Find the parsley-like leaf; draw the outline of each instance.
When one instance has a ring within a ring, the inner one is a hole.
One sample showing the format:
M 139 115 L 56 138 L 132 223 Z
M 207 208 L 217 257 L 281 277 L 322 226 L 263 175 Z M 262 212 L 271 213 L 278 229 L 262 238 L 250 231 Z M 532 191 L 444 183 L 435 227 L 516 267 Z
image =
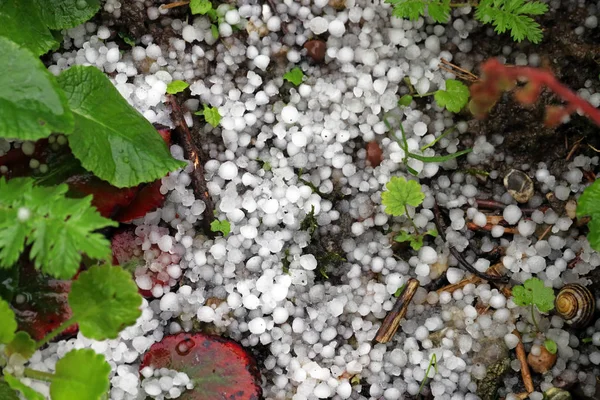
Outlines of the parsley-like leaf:
M 4 379 L 12 389 L 19 391 L 27 400 L 45 400 L 45 397 L 41 394 L 23 383 L 18 379 L 9 373 L 4 370 Z
M 287 72 L 283 75 L 284 80 L 286 80 L 296 86 L 299 86 L 302 82 L 304 77 L 304 73 L 303 72 L 300 68 L 296 67 L 294 67 L 294 68 Z
M 50 385 L 50 392 L 52 400 L 70 400 L 74 399 L 87 400 L 98 400 L 109 390 L 109 375 L 111 370 L 110 366 L 102 354 L 97 354 L 93 349 L 79 349 L 70 351 L 61 359 L 56 364 L 56 371 Z
M 17 329 L 17 324 L 14 312 L 13 311 L 8 303 L 2 299 L 0 299 L 0 344 L 6 344 L 11 342 L 15 337 L 15 333 Z
M 418 251 L 423 245 L 423 236 L 418 234 L 411 234 L 406 231 L 401 231 L 394 239 L 395 241 L 400 243 L 404 242 L 408 242 L 413 250 Z
M 450 18 L 450 13 L 451 9 L 450 4 L 450 0 L 436 0 L 428 2 L 428 13 L 430 17 L 439 23 L 446 23 Z
M 167 85 L 167 89 L 166 90 L 168 94 L 176 94 L 181 92 L 185 90 L 189 85 L 189 84 L 183 81 L 179 80 L 174 80 Z
M 6 347 L 5 351 L 8 356 L 17 353 L 28 359 L 33 355 L 37 348 L 36 343 L 30 336 L 27 332 L 23 331 L 18 331 L 13 339 Z
M 221 118 L 221 116 L 219 112 L 217 107 L 211 107 L 207 105 L 204 105 L 202 110 L 195 113 L 195 115 L 204 116 L 205 121 L 211 125 L 211 126 L 215 127 L 219 125 Z
M 479 5 L 475 14 L 475 18 L 484 23 L 491 23 L 494 27 L 496 32 L 503 33 L 509 30 L 513 40 L 519 42 L 526 38 L 533 43 L 537 43 L 541 41 L 543 37 L 542 31 L 538 23 L 528 15 L 541 15 L 548 11 L 548 5 L 538 1 L 516 0 L 482 0 Z
M 588 224 L 589 232 L 587 238 L 590 245 L 595 250 L 600 251 L 600 178 L 586 188 L 578 200 L 576 213 L 578 217 L 591 216 L 591 220 Z
M 382 192 L 382 203 L 385 207 L 385 213 L 395 216 L 400 216 L 405 214 L 407 205 L 415 207 L 419 206 L 423 202 L 425 195 L 421 190 L 421 185 L 417 182 L 412 180 L 408 181 L 402 177 L 392 177 L 390 181 L 386 184 L 387 191 Z
M 550 339 L 546 339 L 544 342 L 544 345 L 547 351 L 552 354 L 556 354 L 558 350 L 557 345 L 557 344 L 554 340 Z
M 83 252 L 92 258 L 101 259 L 108 257 L 111 253 L 109 241 L 101 234 L 93 231 L 110 226 L 117 226 L 116 222 L 102 217 L 91 204 L 92 196 L 76 199 L 64 197 L 69 187 L 65 184 L 54 187 L 34 186 L 32 178 L 15 178 L 7 182 L 4 178 L 0 178 L 0 268 L 8 268 L 16 263 L 26 244 L 31 245 L 30 256 L 36 268 L 49 275 L 68 280 L 78 271 Z
M 79 278 L 72 283 L 72 287 L 68 299 L 69 304 L 79 325 L 80 332 L 86 337 L 97 340 L 114 339 L 125 326 L 133 325 L 141 314 L 140 306 L 143 298 L 138 294 L 138 289 L 130 274 L 117 266 L 103 265 L 105 266 L 95 266 L 80 274 Z
M 392 4 L 393 8 L 392 15 L 399 18 L 407 18 L 411 20 L 417 20 L 420 16 L 424 16 L 427 3 L 423 0 L 386 0 L 386 3 Z
M 437 104 L 441 107 L 445 107 L 450 111 L 456 113 L 460 112 L 463 107 L 467 104 L 470 93 L 468 87 L 461 82 L 456 80 L 449 79 L 445 81 L 446 89 L 435 91 L 434 98 Z
M 211 1 L 209 0 L 191 0 L 189 5 L 192 13 L 194 15 L 204 15 L 208 13 L 213 7 Z
M 226 220 L 221 221 L 216 219 L 211 222 L 210 227 L 212 232 L 220 232 L 224 235 L 222 236 L 227 236 L 230 232 L 231 229 L 230 222 Z
M 553 289 L 545 286 L 543 281 L 537 278 L 530 278 L 524 282 L 524 284 L 513 287 L 512 292 L 515 304 L 522 306 L 535 305 L 539 311 L 545 313 L 551 311 L 554 307 L 554 301 L 555 297 Z

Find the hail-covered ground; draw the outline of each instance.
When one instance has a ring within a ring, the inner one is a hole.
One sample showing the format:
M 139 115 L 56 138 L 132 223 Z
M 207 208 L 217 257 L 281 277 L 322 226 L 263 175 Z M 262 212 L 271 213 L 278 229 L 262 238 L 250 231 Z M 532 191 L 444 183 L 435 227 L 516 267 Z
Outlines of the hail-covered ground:
M 419 288 L 397 335 L 387 344 L 372 343 L 378 328 L 395 301 L 394 293 L 413 276 L 424 286 L 445 274 L 451 284 L 467 276 L 447 250 L 450 245 L 463 252 L 472 234 L 465 228 L 468 221 L 484 227 L 487 218 L 476 207 L 476 197 L 492 198 L 507 205 L 503 218 L 517 227 L 517 235 L 505 235 L 503 227 L 492 230 L 481 245 L 481 259 L 468 252 L 467 259 L 481 272 L 489 267 L 485 254 L 498 246 L 507 249 L 503 263 L 516 284 L 534 276 L 557 289 L 567 282 L 589 283 L 583 276 L 600 264 L 600 259 L 569 219 L 551 210 L 524 215 L 502 185 L 499 171 L 487 171 L 500 183 L 484 193 L 476 178 L 457 169 L 457 162 L 426 163 L 410 158 L 407 164 L 419 173 L 416 179 L 406 172 L 403 150 L 392 137 L 402 119 L 409 149 L 416 153 L 459 121 L 434 103 L 399 107 L 398 100 L 408 90 L 406 78 L 420 95 L 440 89 L 451 75 L 439 69 L 440 60 L 468 59 L 473 46 L 469 33 L 476 26 L 469 6 L 453 11 L 452 22 L 442 26 L 421 18 L 415 22 L 392 17 L 390 6 L 379 1 L 274 0 L 277 10 L 253 0 L 220 6 L 219 40 L 214 38 L 208 18 L 175 19 L 151 1 L 136 1 L 149 20 L 171 27 L 175 35 L 160 45 L 148 34 L 135 47 L 122 51 L 112 39 L 117 35 L 111 27 L 87 23 L 66 32 L 62 51 L 53 55 L 50 70 L 56 74 L 74 64 L 95 65 L 109 75 L 121 94 L 151 122 L 172 126 L 165 88 L 173 79 L 189 82 L 189 99 L 184 104 L 187 123 L 203 138 L 207 184 L 219 219 L 231 222 L 231 234 L 210 241 L 196 225 L 206 206 L 191 190 L 190 166 L 163 179 L 162 191 L 169 195 L 164 207 L 134 222 L 146 263 L 134 273 L 139 288 L 151 290 L 153 297 L 144 302 L 142 317 L 115 340 L 96 342 L 81 337 L 52 344 L 32 357 L 32 368 L 52 371 L 56 361 L 72 348 L 90 347 L 105 356 L 112 367 L 110 399 L 177 398 L 190 383 L 186 375 L 167 370 L 138 373 L 141 354 L 164 336 L 205 326 L 250 348 L 259 346 L 265 399 L 402 399 L 417 395 L 429 369 L 427 384 L 434 399 L 475 399 L 490 366 L 508 359 L 514 372 L 521 369 L 513 351 L 519 341 L 512 331 L 520 330 L 527 352 L 539 353 L 542 342 L 533 332 L 529 308 L 521 308 L 487 283 L 471 283 L 450 294 Z M 529 398 L 537 399 L 559 379 L 564 383 L 580 381 L 586 394 L 593 395 L 600 358 L 600 332 L 587 328 L 593 343 L 585 344 L 565 329 L 562 317 L 536 314 L 541 330 L 558 344 L 558 361 Z M 538 207 L 548 191 L 561 200 L 579 195 L 584 187 L 583 172 L 596 169 L 599 157 L 574 156 L 561 175 L 553 176 L 546 165 L 510 165 L 511 157 L 495 150 L 504 138 L 499 134 L 477 138 L 466 161 L 481 169 L 494 159 L 530 173 L 539 189 L 527 206 Z M 414 229 L 405 217 L 389 217 L 381 203 L 381 195 L 392 175 L 420 180 L 426 197 L 412 218 L 420 230 L 434 229 L 434 201 L 450 215 L 445 239 L 428 237 L 421 251 L 391 249 L 391 232 Z M 300 225 L 314 208 L 318 241 L 331 242 L 344 260 L 322 275 L 318 258 L 310 252 L 311 234 Z M 465 148 L 460 141 L 468 126 L 464 122 L 422 155 L 445 155 Z M 191 115 L 204 105 L 217 106 L 222 118 L 216 129 Z M 501 397 L 522 391 L 520 374 L 512 373 L 499 384 Z M 326 45 L 323 63 L 312 60 L 302 45 L 315 37 Z M 365 142 L 378 141 L 384 160 L 375 168 L 367 160 Z M 297 87 L 285 82 L 282 75 L 295 66 L 304 70 L 305 81 Z M 122 3 L 106 0 L 103 10 L 119 20 Z M 170 285 L 153 287 L 148 271 L 170 277 Z M 554 226 L 541 241 L 535 231 L 542 223 Z M 183 159 L 182 148 L 173 145 L 172 155 Z M 598 20 L 589 17 L 585 29 L 595 28 Z M 598 104 L 600 96 L 586 91 L 585 95 Z M 580 259 L 573 269 L 566 267 L 577 255 Z M 516 55 L 508 52 L 504 59 L 514 63 Z M 552 0 L 550 13 L 561 4 Z M 521 60 L 537 63 L 536 56 Z M 435 353 L 436 368 L 429 367 Z

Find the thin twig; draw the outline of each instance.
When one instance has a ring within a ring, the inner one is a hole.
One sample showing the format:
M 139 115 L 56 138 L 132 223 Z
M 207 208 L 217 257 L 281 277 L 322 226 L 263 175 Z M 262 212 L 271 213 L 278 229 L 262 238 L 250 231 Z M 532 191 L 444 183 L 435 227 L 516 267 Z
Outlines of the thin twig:
M 540 241 L 544 239 L 550 231 L 553 226 L 554 225 L 548 225 L 548 226 L 540 236 L 539 235 L 538 241 Z
M 165 9 L 169 9 L 187 5 L 191 2 L 189 1 L 177 1 L 172 3 L 166 4 L 162 4 L 159 8 L 164 10 Z
M 474 82 L 478 81 L 479 77 L 471 72 L 460 67 L 448 61 L 441 57 L 439 68 L 451 73 L 464 80 Z
M 211 238 L 215 236 L 211 230 L 210 225 L 214 219 L 214 205 L 209 193 L 204 174 L 203 163 L 200 161 L 198 149 L 193 141 L 191 133 L 186 123 L 180 106 L 175 96 L 168 94 L 168 100 L 172 109 L 171 117 L 175 125 L 175 131 L 177 140 L 183 149 L 185 158 L 189 160 L 193 163 L 194 168 L 191 174 L 192 186 L 195 197 L 201 200 L 205 203 L 206 207 L 203 213 L 202 223 L 205 234 Z
M 459 264 L 461 266 L 466 270 L 471 273 L 483 279 L 494 282 L 509 282 L 509 276 L 496 276 L 481 272 L 471 265 L 455 247 L 448 245 L 449 250 L 451 254 L 455 257 Z M 445 228 L 442 215 L 437 202 L 434 205 L 434 222 L 436 226 L 438 232 L 441 238 L 446 242 L 445 232 Z
M 580 143 L 585 139 L 583 137 L 581 138 L 575 142 L 572 148 L 567 155 L 565 160 L 568 161 L 572 157 L 576 150 L 580 147 Z
M 527 362 L 527 358 L 523 343 L 522 342 L 520 333 L 515 329 L 512 333 L 518 337 L 519 341 L 517 345 L 515 350 L 517 357 L 520 362 L 521 366 L 521 373 L 523 381 L 525 388 L 528 393 L 532 393 L 534 391 L 534 387 L 529 366 Z
M 393 307 L 386 316 L 376 335 L 374 340 L 379 343 L 386 343 L 390 341 L 398 329 L 401 321 L 404 317 L 411 301 L 419 286 L 419 281 L 414 278 L 410 278 L 406 284 L 403 290 L 397 299 Z

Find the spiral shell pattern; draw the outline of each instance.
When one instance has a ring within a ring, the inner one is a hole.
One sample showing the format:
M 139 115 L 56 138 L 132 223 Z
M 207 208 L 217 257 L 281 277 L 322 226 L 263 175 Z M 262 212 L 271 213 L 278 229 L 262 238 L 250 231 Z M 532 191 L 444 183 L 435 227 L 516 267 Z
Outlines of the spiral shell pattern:
M 567 284 L 561 288 L 555 299 L 555 307 L 558 314 L 565 319 L 566 323 L 574 327 L 585 327 L 590 323 L 594 314 L 596 305 L 594 295 L 585 287 L 579 284 Z

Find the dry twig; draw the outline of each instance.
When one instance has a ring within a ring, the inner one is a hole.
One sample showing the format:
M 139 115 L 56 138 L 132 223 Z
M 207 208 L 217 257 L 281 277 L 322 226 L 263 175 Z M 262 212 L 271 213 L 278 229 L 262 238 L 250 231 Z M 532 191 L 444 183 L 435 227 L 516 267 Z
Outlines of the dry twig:
M 398 329 L 401 321 L 404 317 L 411 301 L 419 286 L 419 280 L 412 278 L 410 278 L 400 295 L 397 299 L 392 309 L 388 313 L 378 331 L 374 340 L 379 343 L 386 343 L 390 341 Z
M 441 57 L 441 63 L 438 67 L 443 70 L 453 74 L 457 77 L 466 81 L 475 82 L 479 80 L 479 77 L 471 72 L 460 67 L 448 61 Z
M 534 387 L 529 366 L 527 362 L 527 356 L 522 342 L 520 333 L 515 329 L 512 333 L 518 337 L 519 341 L 515 350 L 517 357 L 521 364 L 521 373 L 524 385 L 527 393 L 531 393 L 534 391 Z
M 162 4 L 159 8 L 164 9 L 169 9 L 187 5 L 191 2 L 189 1 L 177 1 L 175 2 L 166 4 Z

